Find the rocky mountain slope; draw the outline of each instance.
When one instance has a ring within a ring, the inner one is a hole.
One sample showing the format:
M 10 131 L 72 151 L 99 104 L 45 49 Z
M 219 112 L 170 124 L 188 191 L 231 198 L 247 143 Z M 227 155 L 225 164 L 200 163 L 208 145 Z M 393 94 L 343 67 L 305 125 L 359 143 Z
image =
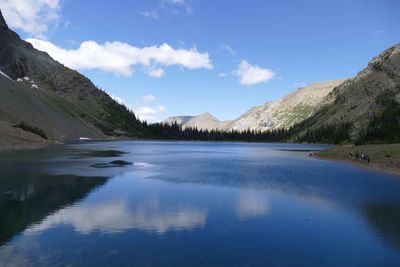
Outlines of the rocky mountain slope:
M 206 129 L 210 130 L 215 129 L 221 130 L 225 129 L 226 123 L 228 122 L 223 122 L 219 120 L 209 113 L 207 112 L 195 117 L 194 117 L 185 123 L 183 128 L 189 127 L 190 128 L 195 128 L 204 130 Z
M 325 81 L 312 84 L 298 89 L 292 93 L 276 101 L 270 102 L 263 105 L 254 107 L 229 124 L 227 129 L 232 130 L 230 129 L 241 131 L 249 129 L 252 130 L 260 130 L 262 131 L 275 129 L 288 128 L 302 121 L 311 115 L 315 111 L 318 109 L 321 102 L 334 88 L 342 83 L 344 79 L 339 80 Z
M 190 120 L 196 117 L 194 116 L 174 116 L 176 117 L 171 117 L 167 118 L 164 122 L 169 124 L 173 124 L 175 123 L 179 125 L 184 125 Z
M 200 130 L 226 130 L 231 122 L 232 121 L 221 121 L 209 113 L 207 112 L 197 116 L 182 116 L 170 117 L 163 122 L 166 123 L 171 124 L 176 123 L 182 126 L 183 129 L 188 128 L 196 128 Z
M 308 117 L 319 108 L 321 101 L 337 86 L 346 80 L 342 79 L 341 80 L 327 81 L 312 84 L 301 88 L 277 101 L 269 102 L 263 105 L 252 108 L 237 119 L 230 121 L 220 121 L 210 114 L 206 113 L 195 117 L 191 116 L 173 117 L 169 118 L 164 122 L 169 123 L 176 122 L 184 127 L 189 127 L 201 129 L 216 129 L 229 131 L 232 130 L 242 131 L 247 129 L 264 131 L 273 129 L 288 128 L 302 121 Z
M 40 145 L 44 143 L 78 139 L 82 137 L 95 138 L 106 138 L 124 135 L 129 136 L 139 136 L 143 130 L 139 121 L 124 107 L 112 100 L 109 95 L 95 87 L 91 81 L 79 73 L 64 66 L 50 57 L 47 53 L 36 50 L 32 45 L 22 40 L 16 33 L 9 29 L 0 11 L 0 133 L 0 148 L 5 149 L 10 148 Z M 27 127 L 14 127 L 23 123 Z M 41 136 L 36 133 L 40 130 L 44 134 Z
M 399 142 L 400 136 L 400 43 L 381 53 L 369 62 L 367 67 L 360 72 L 353 78 L 347 80 L 327 95 L 319 110 L 299 126 L 300 134 L 305 134 L 306 130 L 316 130 L 328 127 L 340 127 L 347 129 L 349 138 L 354 141 L 360 138 L 366 138 L 371 141 L 374 139 L 389 142 Z

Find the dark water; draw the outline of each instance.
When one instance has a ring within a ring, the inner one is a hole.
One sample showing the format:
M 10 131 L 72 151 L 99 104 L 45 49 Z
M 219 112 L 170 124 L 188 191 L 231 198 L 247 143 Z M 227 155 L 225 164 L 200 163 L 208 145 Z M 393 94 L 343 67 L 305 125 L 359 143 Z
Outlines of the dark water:
M 282 151 L 278 149 L 319 149 L 323 147 L 300 145 L 186 142 L 110 142 L 71 145 L 35 151 L 0 154 L 0 266 L 246 266 L 400 266 L 400 177 L 365 170 L 346 165 L 306 157 L 307 152 Z

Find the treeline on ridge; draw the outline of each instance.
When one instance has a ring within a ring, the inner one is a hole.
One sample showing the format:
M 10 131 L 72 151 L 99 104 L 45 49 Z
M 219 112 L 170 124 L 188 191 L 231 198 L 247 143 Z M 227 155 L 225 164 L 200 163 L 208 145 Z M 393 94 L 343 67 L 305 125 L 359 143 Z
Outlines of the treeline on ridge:
M 150 124 L 137 118 L 133 112 L 126 107 L 113 101 L 107 103 L 109 116 L 105 119 L 110 122 L 118 122 L 117 125 L 124 132 L 120 134 L 134 138 L 168 140 L 188 140 L 211 141 L 235 141 L 258 142 L 284 142 L 307 143 L 325 143 L 329 144 L 352 143 L 358 144 L 373 143 L 391 143 L 400 142 L 400 104 L 394 100 L 393 93 L 389 92 L 378 97 L 377 103 L 381 106 L 382 112 L 374 116 L 367 130 L 363 131 L 356 137 L 351 137 L 351 132 L 353 127 L 352 123 L 348 122 L 335 125 L 322 125 L 318 127 L 313 127 L 313 122 L 312 118 L 307 119 L 300 123 L 295 125 L 288 129 L 281 129 L 262 131 L 249 130 L 239 131 L 204 130 L 195 128 L 184 128 L 177 124 L 158 123 Z M 113 129 L 103 125 L 98 125 L 106 135 L 119 135 Z

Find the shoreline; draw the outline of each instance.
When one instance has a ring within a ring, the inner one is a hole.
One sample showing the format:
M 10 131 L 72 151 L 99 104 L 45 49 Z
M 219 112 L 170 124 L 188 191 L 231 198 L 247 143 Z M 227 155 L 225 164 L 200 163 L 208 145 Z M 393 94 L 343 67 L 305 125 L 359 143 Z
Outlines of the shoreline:
M 333 158 L 321 157 L 317 154 L 314 156 L 318 159 L 335 162 L 353 166 L 359 168 L 364 169 L 375 172 L 379 172 L 389 174 L 399 175 L 400 177 L 400 169 L 385 168 L 385 167 L 375 165 L 366 163 L 360 161 L 349 159 L 339 159 Z
M 316 158 L 324 160 L 329 160 L 351 165 L 355 167 L 366 169 L 371 171 L 388 173 L 389 174 L 400 175 L 400 144 L 383 144 L 381 145 L 362 145 L 358 146 L 350 145 L 346 145 L 338 146 L 320 151 L 314 155 Z M 352 158 L 349 157 L 350 151 L 354 156 L 356 153 L 369 155 L 371 159 L 370 163 Z

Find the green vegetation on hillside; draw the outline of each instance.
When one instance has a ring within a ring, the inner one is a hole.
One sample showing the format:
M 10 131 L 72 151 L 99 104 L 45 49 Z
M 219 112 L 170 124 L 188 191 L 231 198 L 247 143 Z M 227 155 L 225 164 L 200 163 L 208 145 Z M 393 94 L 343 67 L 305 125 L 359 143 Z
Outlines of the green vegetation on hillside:
M 47 139 L 47 136 L 43 130 L 37 127 L 33 126 L 30 125 L 25 122 L 22 122 L 14 126 L 14 127 L 19 128 L 25 131 L 30 132 L 39 136 L 45 139 Z
M 374 114 L 374 116 L 370 123 L 368 128 L 364 131 L 362 133 L 357 141 L 357 144 L 372 143 L 400 143 L 400 104 L 395 100 L 395 96 L 394 92 L 390 91 L 386 91 L 377 98 L 376 102 L 379 106 L 381 110 L 380 114 Z
M 350 140 L 350 132 L 352 125 L 351 123 L 345 123 L 337 125 L 324 125 L 318 128 L 314 129 L 307 129 L 305 133 L 296 137 L 295 140 L 296 142 L 319 143 L 335 144 L 339 144 Z
M 301 104 L 299 104 L 294 107 L 292 112 L 286 115 L 287 116 L 285 124 L 285 126 L 290 126 L 303 120 L 309 116 L 312 112 L 314 108 L 313 106 L 309 105 Z
M 146 123 L 142 122 L 136 118 L 135 114 L 125 106 L 120 104 L 113 100 L 109 97 L 106 97 L 103 102 L 104 107 L 107 113 L 104 117 L 104 121 L 100 122 L 96 122 L 96 126 L 102 130 L 106 135 L 113 136 L 117 136 L 124 135 L 130 137 L 145 137 L 148 131 Z

